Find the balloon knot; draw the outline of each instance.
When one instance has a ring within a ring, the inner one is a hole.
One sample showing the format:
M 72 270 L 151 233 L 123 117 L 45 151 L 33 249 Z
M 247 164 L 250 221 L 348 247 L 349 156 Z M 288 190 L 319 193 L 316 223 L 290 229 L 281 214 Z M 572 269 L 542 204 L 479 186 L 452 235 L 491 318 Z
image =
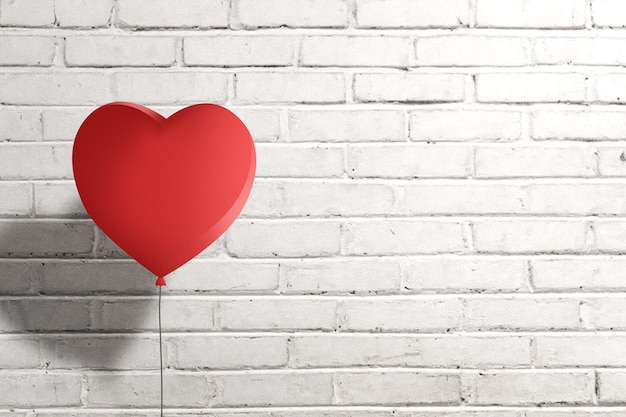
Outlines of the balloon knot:
M 164 278 L 165 277 L 158 276 L 156 282 L 156 286 L 166 286 L 166 282 Z

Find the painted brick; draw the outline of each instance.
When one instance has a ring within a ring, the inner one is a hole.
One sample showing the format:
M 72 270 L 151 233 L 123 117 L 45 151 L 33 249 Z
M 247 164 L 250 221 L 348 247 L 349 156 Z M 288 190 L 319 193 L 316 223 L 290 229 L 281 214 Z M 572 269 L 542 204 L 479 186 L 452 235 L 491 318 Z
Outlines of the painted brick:
M 302 260 L 290 262 L 281 262 L 281 280 L 283 287 L 281 291 L 288 293 L 320 294 L 333 293 L 381 293 L 398 291 L 400 287 L 400 262 L 375 259 L 362 259 L 354 260 L 348 259 Z
M 340 224 L 323 221 L 260 221 L 237 221 L 227 232 L 227 245 L 229 253 L 238 258 L 277 257 L 298 257 L 325 256 L 340 253 Z M 262 246 L 258 246 L 259 238 L 266 243 Z
M 336 324 L 335 314 L 336 310 L 336 301 L 317 299 L 300 299 L 291 297 L 289 298 L 278 298 L 266 299 L 260 298 L 240 299 L 229 301 L 220 301 L 218 308 L 218 328 L 230 330 L 253 330 L 288 329 L 292 330 L 301 329 L 313 329 L 330 330 L 334 328 Z
M 70 406 L 81 406 L 81 382 L 80 375 L 74 374 L 61 374 L 37 372 L 3 372 L 0 378 L 0 390 L 3 394 L 0 398 L 0 405 L 7 407 L 20 407 L 27 408 L 31 407 Z M 32 395 L 34 391 L 38 395 Z
M 357 101 L 368 102 L 459 102 L 465 99 L 465 76 L 461 74 L 444 74 L 410 73 L 398 74 L 394 73 L 384 74 L 375 74 L 356 74 L 354 80 L 354 96 Z
M 612 177 L 620 177 L 626 175 L 626 149 L 619 147 L 600 147 L 596 148 L 598 160 L 598 171 L 601 176 Z
M 488 178 L 521 177 L 587 177 L 596 176 L 595 168 L 596 164 L 595 149 L 586 146 L 582 147 L 545 146 L 539 147 L 520 146 L 510 147 L 496 146 L 490 147 L 481 146 L 475 149 L 475 177 Z
M 549 371 L 535 372 L 531 371 L 509 372 L 501 372 L 483 372 L 475 376 L 474 386 L 475 392 L 470 402 L 476 404 L 509 404 L 526 405 L 549 404 L 592 404 L 594 381 L 592 372 L 578 371 Z
M 479 252 L 526 253 L 564 253 L 584 251 L 586 246 L 586 236 L 587 226 L 586 222 L 580 221 L 548 220 L 494 220 L 490 221 L 478 221 L 473 224 L 475 249 Z
M 563 140 L 586 140 L 590 141 L 611 140 L 621 140 L 626 138 L 626 128 L 624 122 L 625 118 L 623 113 L 612 111 L 597 111 L 593 110 L 571 111 L 558 111 L 546 110 L 534 112 L 531 118 L 531 130 L 533 139 L 544 140 L 552 139 Z
M 91 254 L 94 240 L 94 231 L 92 225 L 86 222 L 19 220 L 0 220 L 0 233 L 3 237 L 0 241 L 0 256 L 7 257 L 54 256 L 61 257 Z
M 306 142 L 310 141 L 323 142 L 352 142 L 375 141 L 404 141 L 404 117 L 402 112 L 394 110 L 361 110 L 357 111 L 313 110 L 307 111 L 293 111 L 289 113 L 289 133 L 290 141 L 297 142 Z
M 305 72 L 291 73 L 287 72 L 257 73 L 246 72 L 236 74 L 236 102 L 245 104 L 260 103 L 339 103 L 345 101 L 345 88 L 344 75 L 339 73 Z
M 48 66 L 52 65 L 56 51 L 55 39 L 50 37 L 36 36 L 17 36 L 3 35 L 0 39 L 0 65 L 7 66 Z
M 316 177 L 325 178 L 342 176 L 344 172 L 344 148 L 339 145 L 312 145 L 263 144 L 256 145 L 257 159 L 257 177 Z
M 39 1 L 27 0 L 5 0 L 0 3 L 0 25 L 5 26 L 31 27 L 52 26 L 55 22 L 54 0 L 43 0 Z
M 620 235 L 626 231 L 626 223 L 619 221 L 609 221 L 605 222 L 595 222 L 593 226 L 595 234 L 595 246 L 598 250 L 606 252 L 614 252 L 623 253 L 625 246 Z
M 626 62 L 626 53 L 623 48 L 624 40 L 619 38 L 605 37 L 595 37 L 591 38 L 558 36 L 560 37 L 539 38 L 534 40 L 534 49 L 533 47 L 534 61 L 538 64 L 561 65 L 624 65 Z
M 80 200 L 75 184 L 72 182 L 56 182 L 54 183 L 37 183 L 34 185 L 35 207 L 35 215 L 40 216 L 71 217 L 86 217 L 87 215 L 83 205 Z
M 117 24 L 122 26 L 156 28 L 165 27 L 175 28 L 179 27 L 184 28 L 208 27 L 219 28 L 228 26 L 228 14 L 229 2 L 222 0 L 190 0 L 185 2 L 185 7 L 181 7 L 177 0 L 122 0 L 117 3 Z
M 626 350 L 625 337 L 616 335 L 607 336 L 603 335 L 583 334 L 575 336 L 541 336 L 536 339 L 536 351 L 535 364 L 539 367 L 562 367 L 615 366 L 619 367 L 624 366 Z
M 411 111 L 410 116 L 410 140 L 421 141 L 500 141 L 506 142 L 519 139 L 521 134 L 521 113 L 513 111 L 469 110 L 445 110 L 433 110 Z
M 525 288 L 527 265 L 523 259 L 457 258 L 445 258 L 436 260 L 422 259 L 411 260 L 408 264 L 406 275 L 403 284 L 404 288 L 409 291 L 430 292 L 434 291 L 439 292 L 499 292 L 520 291 Z
M 585 24 L 585 0 L 558 0 L 547 2 L 540 0 L 514 0 L 506 3 L 496 0 L 477 0 L 477 26 L 482 27 L 527 28 L 582 28 Z
M 346 27 L 348 22 L 348 2 L 344 0 L 238 0 L 235 8 L 240 24 L 248 28 L 263 27 Z
M 7 331 L 43 332 L 48 331 L 88 331 L 90 323 L 90 306 L 88 301 L 76 300 L 46 300 L 25 299 L 21 300 L 0 301 L 0 311 L 3 315 L 0 319 L 0 330 Z
M 513 74 L 497 73 L 476 75 L 476 94 L 478 102 L 513 103 L 579 103 L 585 101 L 586 91 L 584 74 L 540 73 L 517 73 Z
M 40 344 L 38 339 L 27 339 L 22 336 L 18 338 L 12 337 L 4 337 L 0 338 L 0 366 L 4 369 L 21 369 L 38 368 L 42 366 L 40 355 Z
M 579 305 L 578 300 L 567 298 L 539 298 L 535 299 L 517 298 L 471 298 L 464 300 L 465 304 L 463 322 L 463 328 L 467 330 L 541 330 L 564 329 L 577 329 L 579 325 L 578 309 Z M 525 314 L 518 314 L 521 310 Z
M 67 66 L 90 67 L 114 67 L 121 66 L 130 67 L 137 66 L 164 67 L 173 65 L 175 61 L 175 47 L 176 39 L 172 37 L 138 36 L 131 37 L 127 36 L 71 36 L 66 39 L 65 48 L 65 60 Z
M 527 64 L 528 54 L 522 38 L 500 36 L 495 37 L 468 35 L 450 35 L 446 36 L 418 37 L 416 44 L 416 64 L 420 66 L 462 67 L 469 66 L 494 66 L 513 67 Z
M 184 39 L 184 61 L 187 66 L 217 66 L 221 67 L 238 66 L 288 66 L 294 64 L 295 50 L 295 38 L 289 37 L 267 36 L 213 36 L 209 37 L 188 37 Z
M 393 37 L 389 36 L 363 37 L 353 36 L 349 37 L 331 36 L 312 36 L 303 38 L 300 54 L 300 65 L 305 66 L 334 66 L 383 67 L 407 67 L 408 63 L 410 47 L 410 39 L 406 37 Z
M 622 2 L 618 0 L 592 0 L 592 19 L 595 26 L 602 27 L 614 27 L 618 28 L 626 26 L 626 20 L 624 17 L 624 12 L 626 12 L 626 5 Z
M 435 0 L 356 0 L 356 21 L 358 27 L 371 28 L 387 27 L 392 28 L 451 28 L 467 26 L 469 21 L 469 0 L 452 0 L 445 3 Z
M 9 179 L 17 180 L 26 179 L 62 179 L 73 177 L 70 161 L 71 157 L 71 147 L 66 144 L 58 144 L 54 145 L 42 144 L 25 144 L 10 143 L 6 144 L 0 144 L 0 178 L 4 180 Z
M 24 141 L 34 141 L 41 140 L 42 134 L 41 111 L 24 107 L 0 107 L 0 125 L 4 126 L 0 132 L 0 140 L 17 142 Z
M 411 372 L 371 372 L 369 373 L 344 373 L 336 375 L 337 387 L 337 403 L 344 405 L 372 405 L 376 404 L 397 405 L 430 404 L 460 404 L 460 379 L 458 375 Z
M 602 370 L 597 373 L 598 395 L 598 404 L 609 404 L 624 403 L 624 387 L 626 384 L 626 373 L 618 370 Z
M 43 126 L 43 139 L 53 141 L 70 141 L 74 139 L 82 122 L 95 108 L 91 107 L 79 107 L 61 108 L 49 107 L 42 110 L 41 123 Z
M 99 27 L 108 26 L 112 15 L 114 0 L 55 0 L 55 16 L 60 27 Z
M 459 299 L 445 298 L 423 298 L 403 297 L 401 298 L 389 298 L 378 300 L 353 300 L 345 301 L 339 312 L 343 322 L 340 327 L 345 330 L 368 331 L 410 331 L 421 332 L 448 331 L 458 329 L 461 312 L 461 305 Z
M 254 109 L 228 106 L 229 110 L 233 111 L 244 123 L 250 132 L 255 143 L 262 142 L 275 142 L 281 139 L 280 117 L 277 111 L 269 109 Z M 257 154 L 257 175 L 260 175 L 259 170 L 261 162 L 261 155 Z M 257 147 L 257 152 L 261 151 L 262 147 Z
M 0 263 L 0 279 L 3 284 L 0 288 L 0 295 L 19 295 L 32 293 L 34 285 L 38 280 L 38 274 L 39 272 L 36 264 L 27 261 L 19 262 L 12 260 L 6 260 Z
M 578 258 L 568 257 L 570 258 L 536 259 L 531 262 L 533 282 L 536 289 L 542 291 L 573 291 L 577 290 L 588 291 L 601 291 L 621 289 L 625 287 L 622 277 L 626 271 L 626 260 L 616 257 L 596 257 Z
M 31 185 L 24 183 L 8 183 L 0 183 L 0 194 L 3 198 L 0 202 L 0 215 L 7 216 L 25 216 L 31 214 Z
M 626 319 L 621 313 L 626 305 L 626 300 L 623 298 L 594 297 L 589 299 L 581 300 L 580 310 L 581 322 L 582 327 L 586 329 L 597 330 L 619 330 L 626 329 Z

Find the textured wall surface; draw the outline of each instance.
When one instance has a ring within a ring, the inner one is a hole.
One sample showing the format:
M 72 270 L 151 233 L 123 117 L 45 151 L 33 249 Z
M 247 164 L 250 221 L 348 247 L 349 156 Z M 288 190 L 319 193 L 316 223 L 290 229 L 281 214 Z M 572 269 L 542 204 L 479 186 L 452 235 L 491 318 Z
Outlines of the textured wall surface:
M 0 0 L 0 417 L 109 416 L 155 416 L 159 415 L 157 305 L 155 279 L 111 243 L 86 216 L 74 187 L 70 162 L 72 141 L 81 120 L 98 105 L 119 100 L 142 103 L 166 115 L 194 102 L 215 102 L 234 110 L 249 126 L 258 148 L 257 180 L 243 215 L 221 239 L 169 278 L 163 297 L 166 408 L 168 415 L 209 415 L 215 417 L 625 417 L 626 411 L 626 167 L 626 0 Z

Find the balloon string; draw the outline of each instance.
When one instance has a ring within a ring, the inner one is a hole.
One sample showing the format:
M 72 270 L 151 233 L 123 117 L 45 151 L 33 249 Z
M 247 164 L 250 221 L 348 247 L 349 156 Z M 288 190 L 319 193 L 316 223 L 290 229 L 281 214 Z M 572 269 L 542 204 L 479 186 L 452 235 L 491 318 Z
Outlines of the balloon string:
M 160 367 L 160 416 L 163 417 L 163 363 L 162 340 L 162 336 L 161 313 L 161 298 L 162 286 L 159 286 L 158 312 L 159 337 L 159 345 Z

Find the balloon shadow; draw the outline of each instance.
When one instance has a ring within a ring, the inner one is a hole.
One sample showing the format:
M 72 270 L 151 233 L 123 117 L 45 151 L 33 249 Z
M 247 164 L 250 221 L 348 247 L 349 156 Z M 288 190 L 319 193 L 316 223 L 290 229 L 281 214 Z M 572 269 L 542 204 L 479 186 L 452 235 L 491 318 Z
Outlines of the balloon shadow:
M 135 262 L 102 234 L 84 212 L 78 198 L 63 205 L 65 216 L 28 218 L 20 217 L 0 219 L 0 357 L 4 351 L 15 358 L 0 361 L 0 369 L 132 369 L 158 369 L 157 294 L 153 275 Z

